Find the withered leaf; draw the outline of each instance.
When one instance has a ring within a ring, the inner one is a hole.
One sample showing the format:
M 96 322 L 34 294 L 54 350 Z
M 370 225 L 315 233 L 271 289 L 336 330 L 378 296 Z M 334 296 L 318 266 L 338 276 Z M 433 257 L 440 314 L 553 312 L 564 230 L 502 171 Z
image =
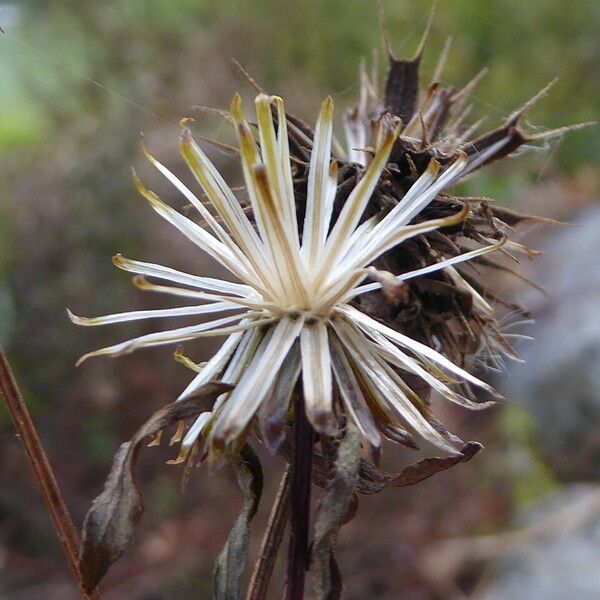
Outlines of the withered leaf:
M 357 487 L 357 491 L 363 494 L 371 494 L 379 492 L 385 487 L 398 487 L 416 484 L 461 462 L 467 462 L 484 447 L 480 443 L 471 441 L 465 444 L 459 453 L 451 456 L 426 458 L 406 468 L 399 473 L 388 473 L 377 468 L 371 463 L 361 458 L 359 479 Z
M 192 418 L 208 408 L 211 403 L 221 394 L 232 389 L 230 385 L 218 382 L 211 382 L 202 387 L 193 398 L 168 405 L 153 414 L 136 433 L 130 441 L 122 444 L 114 458 L 110 473 L 106 481 L 103 492 L 94 500 L 84 520 L 79 565 L 85 590 L 90 592 L 96 587 L 111 565 L 118 560 L 131 540 L 135 529 L 144 511 L 142 496 L 135 480 L 134 469 L 138 452 L 144 439 L 181 420 Z
M 215 563 L 214 576 L 214 588 L 213 597 L 217 600 L 239 600 L 241 593 L 242 578 L 246 567 L 248 543 L 248 524 L 255 514 L 261 497 L 263 484 L 263 474 L 260 462 L 257 456 L 250 446 L 246 444 L 235 461 L 235 467 L 237 472 L 238 482 L 244 497 L 242 508 L 225 544 Z
M 360 464 L 359 477 L 357 484 L 357 491 L 362 494 L 368 495 L 380 492 L 387 484 L 393 475 L 382 470 L 377 467 L 371 462 L 361 458 Z
M 348 520 L 347 515 L 354 506 L 354 492 L 358 477 L 360 460 L 359 447 L 359 435 L 352 423 L 348 421 L 345 434 L 339 445 L 333 469 L 333 478 L 328 481 L 318 507 L 315 524 L 315 536 L 312 544 L 310 569 L 314 579 L 316 597 L 320 600 L 337 600 L 341 594 L 341 579 L 335 556 L 335 548 L 340 527 Z
M 448 469 L 453 466 L 461 462 L 467 462 L 478 452 L 484 447 L 479 442 L 468 442 L 462 448 L 460 454 L 443 457 L 432 457 L 424 459 L 406 468 L 388 482 L 387 486 L 398 487 L 416 484 L 421 481 L 428 478 L 437 473 Z
M 471 441 L 463 445 L 460 452 L 450 456 L 426 458 L 406 468 L 399 473 L 389 473 L 380 469 L 367 459 L 360 458 L 358 478 L 355 489 L 357 493 L 367 495 L 378 493 L 386 487 L 391 486 L 397 487 L 414 484 L 426 479 L 439 472 L 447 469 L 461 462 L 467 462 L 484 447 L 480 443 Z M 328 470 L 324 457 L 319 453 L 315 453 L 313 460 L 313 484 L 325 488 L 328 482 L 327 476 Z M 289 463 L 291 459 L 292 447 L 287 439 L 281 446 L 279 451 L 283 458 Z

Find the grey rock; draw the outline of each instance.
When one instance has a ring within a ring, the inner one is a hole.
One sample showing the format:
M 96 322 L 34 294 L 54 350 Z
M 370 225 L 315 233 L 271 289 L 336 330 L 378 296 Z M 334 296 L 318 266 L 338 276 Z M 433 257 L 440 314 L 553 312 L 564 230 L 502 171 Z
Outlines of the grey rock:
M 477 598 L 483 600 L 598 600 L 600 596 L 600 488 L 589 485 L 571 485 L 550 500 L 541 502 L 522 519 L 521 527 L 533 527 L 535 532 L 531 537 L 531 543 L 526 539 L 492 564 L 484 579 L 492 582 Z M 540 525 L 542 533 L 535 529 Z
M 536 321 L 535 325 L 526 332 L 534 337 L 535 341 L 517 347 L 527 364 L 510 368 L 500 383 L 500 387 L 509 398 L 522 402 L 535 418 L 536 433 L 542 451 L 558 475 L 571 480 L 596 478 L 600 476 L 600 209 L 596 207 L 584 211 L 575 222 L 576 227 L 551 232 L 541 245 L 544 255 L 535 260 L 526 275 L 546 291 L 547 295 L 520 290 L 517 300 L 532 308 Z

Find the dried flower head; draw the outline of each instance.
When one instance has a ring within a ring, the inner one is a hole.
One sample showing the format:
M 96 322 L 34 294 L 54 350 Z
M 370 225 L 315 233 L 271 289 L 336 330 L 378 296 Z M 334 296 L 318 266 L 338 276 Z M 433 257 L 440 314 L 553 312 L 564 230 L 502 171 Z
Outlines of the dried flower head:
M 186 400 L 213 378 L 234 384 L 236 389 L 219 397 L 211 413 L 202 414 L 183 438 L 184 455 L 204 430 L 212 449 L 236 449 L 256 414 L 266 444 L 274 451 L 283 439 L 290 398 L 300 378 L 307 417 L 316 431 L 335 436 L 342 415 L 353 420 L 366 442 L 374 447 L 380 446 L 380 434 L 413 446 L 412 430 L 448 452 L 456 451 L 463 443 L 444 429 L 404 377 L 409 373 L 450 401 L 475 409 L 485 405 L 462 396 L 453 384 L 457 379 L 493 392 L 490 387 L 428 345 L 419 342 L 358 309 L 357 298 L 382 287 L 388 297 L 402 297 L 404 282 L 497 249 L 498 242 L 413 270 L 392 274 L 370 266 L 383 254 L 417 236 L 444 228 L 459 228 L 469 213 L 469 206 L 448 202 L 446 216 L 414 223 L 435 198 L 470 170 L 468 155 L 459 151 L 445 167 L 434 158 L 393 209 L 363 218 L 401 132 L 401 122 L 383 110 L 375 122 L 372 155 L 347 195 L 340 210 L 333 210 L 339 190 L 338 159 L 332 156 L 333 101 L 324 100 L 314 134 L 307 177 L 303 224 L 299 227 L 286 117 L 282 99 L 261 94 L 255 99 L 258 143 L 242 111 L 239 95 L 234 97 L 231 107 L 252 214 L 249 219 L 240 203 L 184 125 L 180 140 L 181 152 L 218 218 L 170 171 L 147 152 L 148 159 L 186 197 L 209 227 L 205 229 L 165 204 L 134 175 L 137 188 L 156 211 L 237 278 L 237 282 L 197 276 L 116 256 L 115 265 L 139 276 L 135 281 L 139 288 L 194 299 L 202 303 L 180 308 L 123 313 L 90 319 L 70 315 L 80 325 L 100 325 L 148 318 L 233 313 L 201 324 L 145 335 L 82 356 L 120 355 L 143 347 L 182 342 L 200 337 L 229 335 L 226 341 L 179 397 Z M 144 278 L 155 277 L 183 287 L 155 285 Z
M 361 295 L 360 308 L 413 338 L 437 349 L 454 362 L 470 370 L 478 365 L 502 368 L 505 358 L 519 360 L 510 343 L 511 333 L 505 335 L 496 310 L 499 305 L 510 317 L 512 326 L 530 319 L 528 310 L 498 298 L 491 285 L 498 271 L 515 273 L 509 264 L 539 253 L 514 240 L 515 226 L 521 223 L 553 222 L 548 219 L 518 213 L 497 205 L 486 197 L 461 197 L 450 193 L 447 186 L 420 212 L 412 211 L 411 224 L 417 224 L 426 219 L 444 218 L 456 204 L 469 209 L 460 228 L 446 228 L 413 238 L 410 242 L 396 246 L 374 260 L 373 265 L 378 269 L 396 273 L 445 260 L 451 261 L 472 252 L 471 261 L 460 264 L 446 263 L 446 268 L 409 280 L 401 295 L 373 293 Z M 347 161 L 340 164 L 340 189 L 354 181 L 369 161 L 380 134 L 380 120 L 385 113 L 402 119 L 403 127 L 390 155 L 388 167 L 383 173 L 373 194 L 366 217 L 399 209 L 419 180 L 437 163 L 446 171 L 460 156 L 467 163 L 451 183 L 524 147 L 545 141 L 588 124 L 529 134 L 519 126 L 523 114 L 548 92 L 554 81 L 512 113 L 500 127 L 475 137 L 484 119 L 470 125 L 466 122 L 473 107 L 469 102 L 472 92 L 487 71 L 482 71 L 460 90 L 440 83 L 451 40 L 446 43 L 430 84 L 419 92 L 421 62 L 431 24 L 431 20 L 413 59 L 396 59 L 387 40 L 389 70 L 382 96 L 363 66 L 361 70 L 360 101 L 345 114 L 344 125 L 349 148 Z M 501 252 L 485 257 L 485 245 L 501 245 Z
M 483 269 L 512 270 L 494 254 L 532 256 L 536 252 L 511 239 L 516 223 L 543 220 L 495 206 L 488 199 L 454 196 L 449 191 L 467 175 L 525 145 L 564 133 L 565 129 L 529 135 L 518 126 L 522 114 L 549 89 L 542 90 L 498 128 L 473 139 L 478 124 L 466 125 L 469 95 L 482 73 L 458 92 L 439 83 L 449 45 L 445 48 L 430 85 L 419 94 L 419 70 L 429 26 L 416 54 L 411 60 L 397 60 L 389 49 L 390 68 L 382 98 L 363 68 L 359 104 L 345 114 L 346 152 L 333 135 L 333 101 L 325 99 L 314 130 L 284 109 L 283 99 L 257 91 L 255 126 L 246 120 L 236 93 L 228 115 L 237 135 L 247 198 L 240 201 L 193 138 L 186 121 L 181 122 L 180 151 L 207 199 L 206 203 L 144 148 L 146 157 L 198 212 L 199 223 L 167 205 L 134 174 L 135 186 L 153 209 L 223 267 L 236 281 L 188 274 L 168 267 L 115 256 L 114 265 L 134 274 L 137 288 L 190 299 L 195 304 L 177 308 L 120 313 L 91 319 L 68 314 L 77 325 L 101 325 L 152 318 L 227 315 L 200 323 L 138 337 L 82 356 L 116 356 L 144 347 L 173 344 L 211 336 L 228 336 L 218 351 L 201 366 L 176 351 L 176 358 L 198 373 L 175 402 L 156 413 L 116 455 L 110 478 L 85 519 L 81 567 L 90 590 L 124 550 L 142 513 L 141 496 L 132 476 L 140 441 L 150 434 L 158 444 L 163 429 L 179 423 L 171 442 L 182 442 L 178 461 L 194 465 L 200 437 L 205 440 L 209 458 L 231 457 L 245 498 L 242 511 L 215 566 L 215 597 L 239 597 L 246 558 L 247 527 L 260 498 L 262 475 L 259 460 L 244 440 L 254 430 L 272 453 L 279 449 L 292 466 L 286 470 L 274 509 L 273 531 L 283 532 L 283 502 L 292 504 L 288 582 L 289 597 L 302 597 L 304 574 L 309 565 L 308 528 L 311 483 L 325 487 L 318 509 L 309 559 L 320 597 L 337 598 L 341 589 L 334 556 L 338 530 L 355 508 L 354 493 L 372 494 L 388 486 L 410 485 L 472 457 L 482 446 L 473 441 L 465 445 L 436 419 L 428 402 L 431 391 L 466 408 L 484 408 L 497 396 L 491 387 L 470 373 L 477 362 L 501 367 L 504 357 L 517 358 L 496 314 L 496 304 L 507 307 L 513 319 L 527 318 L 527 310 L 500 300 L 477 273 Z M 417 447 L 416 433 L 451 455 L 425 459 L 397 474 L 383 472 L 359 450 L 370 448 L 375 458 L 383 437 L 409 447 Z M 259 561 L 256 572 L 264 574 L 264 593 L 280 540 Z M 311 427 L 322 436 L 316 447 Z M 123 533 L 123 514 L 129 519 Z

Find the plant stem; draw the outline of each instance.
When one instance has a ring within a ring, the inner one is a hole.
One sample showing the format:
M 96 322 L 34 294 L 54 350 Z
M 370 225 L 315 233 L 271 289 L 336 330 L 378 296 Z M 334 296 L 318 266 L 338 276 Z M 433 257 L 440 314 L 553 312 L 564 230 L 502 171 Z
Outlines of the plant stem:
M 23 399 L 7 359 L 0 345 L 0 389 L 3 393 L 8 410 L 15 428 L 24 447 L 28 461 L 32 469 L 72 573 L 74 579 L 84 600 L 101 600 L 98 591 L 88 596 L 83 587 L 78 563 L 79 543 L 77 533 L 71 518 L 63 496 L 30 414 Z
M 305 576 L 309 563 L 309 550 L 308 545 L 312 472 L 314 437 L 314 432 L 306 416 L 302 394 L 298 393 L 295 396 L 294 427 L 294 440 L 291 493 L 291 525 L 285 597 L 286 600 L 303 600 L 304 596 Z
M 265 600 L 268 586 L 274 567 L 278 551 L 282 541 L 286 522 L 289 515 L 290 501 L 291 467 L 286 465 L 274 502 L 267 524 L 265 534 L 262 541 L 260 551 L 248 589 L 246 600 Z

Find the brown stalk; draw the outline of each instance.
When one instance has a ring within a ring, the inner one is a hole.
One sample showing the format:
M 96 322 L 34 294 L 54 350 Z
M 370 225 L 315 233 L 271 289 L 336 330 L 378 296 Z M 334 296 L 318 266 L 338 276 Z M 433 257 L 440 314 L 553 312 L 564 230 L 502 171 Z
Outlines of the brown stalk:
M 98 591 L 88 595 L 84 590 L 78 564 L 79 544 L 78 536 L 54 473 L 29 412 L 23 399 L 5 354 L 0 345 L 0 387 L 15 429 L 23 445 L 30 465 L 52 521 L 64 553 L 81 596 L 85 600 L 101 600 Z
M 282 541 L 286 522 L 289 516 L 290 500 L 291 468 L 286 465 L 269 517 L 266 529 L 248 589 L 246 600 L 265 600 L 270 580 L 272 575 L 278 551 Z

